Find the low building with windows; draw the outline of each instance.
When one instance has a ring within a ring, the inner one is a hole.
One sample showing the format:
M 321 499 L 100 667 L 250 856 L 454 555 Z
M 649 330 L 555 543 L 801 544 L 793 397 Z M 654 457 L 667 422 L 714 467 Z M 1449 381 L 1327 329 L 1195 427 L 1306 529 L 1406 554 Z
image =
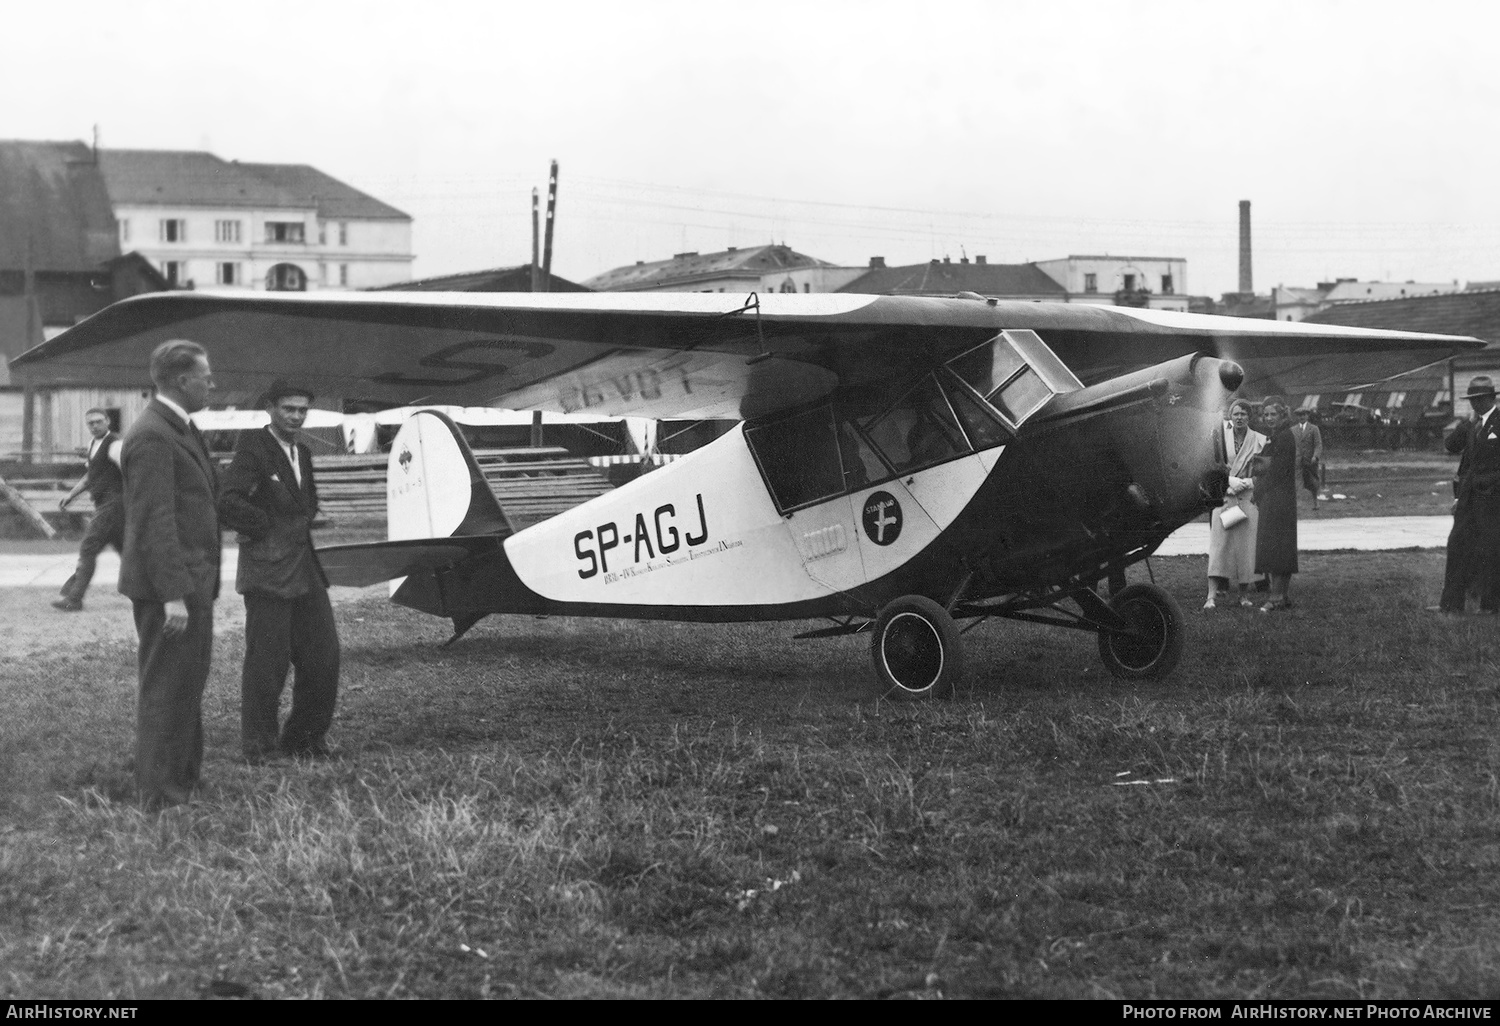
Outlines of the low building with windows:
M 1189 308 L 1185 258 L 1170 257 L 1092 255 L 1070 255 L 1066 257 L 1035 262 L 1034 266 L 1064 288 L 1067 302 L 1103 305 L 1119 305 L 1186 312 Z
M 411 236 L 412 220 L 407 214 L 309 166 L 226 161 L 206 151 L 98 150 L 98 160 L 117 224 L 119 248 L 140 252 L 156 266 L 172 287 L 294 291 L 372 288 L 409 280 L 414 259 Z
M 1440 283 L 1361 281 L 1355 278 L 1338 278 L 1333 281 L 1319 282 L 1314 288 L 1278 286 L 1272 290 L 1271 297 L 1274 319 L 1285 321 L 1300 321 L 1335 306 L 1451 294 L 1465 290 L 1458 282 Z M 1475 284 L 1470 284 L 1469 290 L 1475 290 Z

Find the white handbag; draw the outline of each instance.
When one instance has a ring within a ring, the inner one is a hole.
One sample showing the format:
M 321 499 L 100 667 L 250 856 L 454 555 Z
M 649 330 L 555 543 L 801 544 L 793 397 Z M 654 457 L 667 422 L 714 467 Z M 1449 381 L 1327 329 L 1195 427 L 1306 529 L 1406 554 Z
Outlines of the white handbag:
M 1227 530 L 1234 528 L 1248 519 L 1248 515 L 1242 507 L 1237 505 L 1221 511 L 1220 520 L 1221 526 Z

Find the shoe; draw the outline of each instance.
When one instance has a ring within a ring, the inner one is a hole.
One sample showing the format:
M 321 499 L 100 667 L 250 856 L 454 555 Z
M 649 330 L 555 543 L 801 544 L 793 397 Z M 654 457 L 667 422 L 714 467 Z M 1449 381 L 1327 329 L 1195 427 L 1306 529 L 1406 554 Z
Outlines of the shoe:
M 1239 603 L 1240 607 L 1252 609 L 1255 608 L 1255 604 L 1250 598 L 1242 598 Z
M 1464 615 L 1464 611 L 1446 608 L 1439 605 L 1425 607 L 1425 611 L 1446 616 L 1457 617 Z
M 1292 603 L 1286 599 L 1268 601 L 1258 609 L 1261 614 L 1287 610 L 1293 608 Z
M 66 612 L 75 612 L 82 611 L 83 607 L 81 600 L 65 597 L 53 601 L 51 605 L 58 610 Z
M 1216 609 L 1216 604 L 1214 599 L 1208 599 L 1204 604 L 1202 608 L 1205 611 L 1210 611 Z

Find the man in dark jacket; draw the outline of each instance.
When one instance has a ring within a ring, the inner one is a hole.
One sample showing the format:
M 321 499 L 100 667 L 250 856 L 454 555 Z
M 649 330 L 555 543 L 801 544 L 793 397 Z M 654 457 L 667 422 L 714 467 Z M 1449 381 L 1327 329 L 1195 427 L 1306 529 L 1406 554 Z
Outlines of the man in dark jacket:
M 111 430 L 107 411 L 94 407 L 85 413 L 85 423 L 93 437 L 86 459 L 86 474 L 59 503 L 59 510 L 64 512 L 86 487 L 95 511 L 81 541 L 76 569 L 60 590 L 62 597 L 51 604 L 64 612 L 82 611 L 84 597 L 95 573 L 98 556 L 107 545 L 122 550 L 124 529 L 123 482 L 120 469 L 122 442 Z
M 309 390 L 277 380 L 262 397 L 271 419 L 267 428 L 243 433 L 225 478 L 218 509 L 224 525 L 241 532 L 236 590 L 245 596 L 246 640 L 242 684 L 242 744 L 245 757 L 254 764 L 279 754 L 317 758 L 330 756 L 324 739 L 333 719 L 339 675 L 340 648 L 324 574 L 313 548 L 310 529 L 319 507 L 310 450 L 296 440 L 314 396 Z M 278 731 L 280 700 L 289 667 L 294 670 L 291 712 Z
M 1472 417 L 1461 422 L 1444 443 L 1450 453 L 1461 454 L 1453 524 L 1447 546 L 1445 579 L 1439 611 L 1452 614 L 1463 614 L 1470 586 L 1478 585 L 1485 606 L 1493 606 L 1500 566 L 1500 414 L 1496 414 L 1496 393 L 1490 377 L 1480 376 L 1472 380 L 1465 395 L 1472 408 Z
M 125 522 L 119 590 L 131 599 L 139 641 L 138 667 L 139 687 L 135 777 L 143 804 L 154 809 L 187 802 L 198 782 L 203 750 L 201 698 L 211 664 L 214 604 L 220 580 L 220 538 L 216 505 L 217 472 L 206 444 L 188 415 L 203 408 L 214 385 L 208 358 L 202 347 L 188 340 L 162 342 L 152 354 L 150 370 L 157 394 L 127 432 L 122 446 Z

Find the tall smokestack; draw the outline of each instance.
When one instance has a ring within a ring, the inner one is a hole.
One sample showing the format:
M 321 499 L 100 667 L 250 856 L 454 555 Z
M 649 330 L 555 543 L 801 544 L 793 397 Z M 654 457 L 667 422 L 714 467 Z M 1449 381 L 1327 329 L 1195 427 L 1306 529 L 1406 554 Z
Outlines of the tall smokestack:
M 1239 292 L 1248 295 L 1253 293 L 1250 206 L 1250 201 L 1243 200 L 1239 202 Z

